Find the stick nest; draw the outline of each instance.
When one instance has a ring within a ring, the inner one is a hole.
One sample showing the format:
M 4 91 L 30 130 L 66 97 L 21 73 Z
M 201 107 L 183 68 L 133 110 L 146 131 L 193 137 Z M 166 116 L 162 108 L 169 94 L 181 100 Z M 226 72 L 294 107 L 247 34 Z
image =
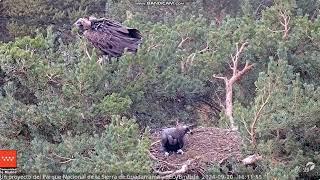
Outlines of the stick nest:
M 220 164 L 227 159 L 232 157 L 240 161 L 242 157 L 240 149 L 241 143 L 242 141 L 239 132 L 227 129 L 215 128 L 211 127 L 209 128 L 197 128 L 193 129 L 193 134 L 187 134 L 185 137 L 185 145 L 183 149 L 184 153 L 183 155 L 174 153 L 167 157 L 164 156 L 164 152 L 161 152 L 160 149 L 161 144 L 160 142 L 161 132 L 157 132 L 152 135 L 151 139 L 154 141 L 151 146 L 150 152 L 150 156 L 155 162 L 153 167 L 154 173 L 162 176 L 165 178 L 169 178 L 176 175 L 187 174 L 194 175 L 203 176 L 206 169 L 215 163 Z

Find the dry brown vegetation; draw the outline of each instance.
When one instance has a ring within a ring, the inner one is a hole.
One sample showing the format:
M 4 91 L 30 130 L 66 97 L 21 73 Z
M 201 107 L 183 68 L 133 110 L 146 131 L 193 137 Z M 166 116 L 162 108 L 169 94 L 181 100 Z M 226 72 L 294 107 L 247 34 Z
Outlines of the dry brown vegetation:
M 242 141 L 239 132 L 227 129 L 215 128 L 204 128 L 200 127 L 193 130 L 193 135 L 189 134 L 185 136 L 186 143 L 183 149 L 185 153 L 183 155 L 174 153 L 167 157 L 165 157 L 163 152 L 160 151 L 160 132 L 154 133 L 151 138 L 154 142 L 151 147 L 150 152 L 150 156 L 155 162 L 153 169 L 155 173 L 169 177 L 179 174 L 187 173 L 201 176 L 208 167 L 214 163 L 222 163 L 226 159 L 233 157 L 239 161 L 243 158 L 240 150 L 240 146 Z

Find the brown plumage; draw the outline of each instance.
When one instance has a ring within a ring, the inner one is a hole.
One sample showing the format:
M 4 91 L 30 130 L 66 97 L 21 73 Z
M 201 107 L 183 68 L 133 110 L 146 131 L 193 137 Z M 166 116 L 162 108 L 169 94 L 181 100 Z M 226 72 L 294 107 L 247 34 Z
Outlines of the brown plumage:
M 118 22 L 109 19 L 103 18 L 97 19 L 92 17 L 90 18 L 80 18 L 75 24 L 92 45 L 96 48 L 102 51 L 105 56 L 106 54 L 109 58 L 114 57 L 120 57 L 124 53 L 125 49 L 129 52 L 136 53 L 140 44 L 142 40 L 142 37 L 139 30 L 133 28 L 129 28 L 122 25 Z
M 189 126 L 178 126 L 176 127 L 163 129 L 161 136 L 161 151 L 164 151 L 166 156 L 168 156 L 170 151 L 173 151 L 179 153 L 183 153 L 182 149 L 184 145 L 184 138 L 185 134 L 189 133 L 193 133 L 192 132 Z

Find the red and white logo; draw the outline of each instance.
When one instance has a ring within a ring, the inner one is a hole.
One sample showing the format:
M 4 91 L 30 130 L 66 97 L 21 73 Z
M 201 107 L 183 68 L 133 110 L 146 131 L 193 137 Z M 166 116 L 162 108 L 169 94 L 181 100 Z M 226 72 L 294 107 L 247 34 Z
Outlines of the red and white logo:
M 17 151 L 15 150 L 0 150 L 0 168 L 17 168 Z

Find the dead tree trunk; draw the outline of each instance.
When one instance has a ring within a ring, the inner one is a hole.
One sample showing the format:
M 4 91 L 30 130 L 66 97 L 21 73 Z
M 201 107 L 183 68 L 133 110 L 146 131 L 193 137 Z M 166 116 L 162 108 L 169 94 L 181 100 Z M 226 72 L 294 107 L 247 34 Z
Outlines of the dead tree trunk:
M 247 61 L 243 69 L 239 71 L 238 68 L 238 64 L 240 57 L 241 53 L 243 52 L 245 47 L 248 43 L 246 42 L 242 44 L 240 48 L 239 47 L 237 43 L 236 55 L 231 55 L 232 60 L 232 64 L 233 65 L 229 64 L 230 69 L 233 71 L 232 77 L 228 79 L 227 77 L 223 76 L 219 76 L 213 75 L 213 77 L 219 79 L 223 79 L 225 82 L 226 97 L 225 102 L 225 114 L 227 118 L 228 118 L 230 122 L 230 126 L 232 130 L 238 130 L 238 128 L 235 123 L 234 121 L 233 114 L 233 86 L 238 80 L 242 78 L 244 74 L 251 70 L 254 64 L 250 64 Z
M 235 125 L 232 113 L 233 111 L 233 83 L 229 83 L 231 82 L 228 80 L 226 80 L 225 83 L 226 96 L 225 103 L 225 114 L 228 119 L 229 119 L 230 123 L 231 130 L 232 129 L 237 129 L 237 127 L 235 127 Z
M 287 40 L 289 35 L 290 28 L 289 25 L 291 17 L 290 16 L 287 10 L 283 10 L 282 9 L 278 10 L 279 12 L 279 19 L 280 23 L 283 27 L 283 30 L 271 30 L 269 27 L 268 29 L 272 32 L 274 33 L 283 32 L 283 36 L 282 36 L 284 40 Z

